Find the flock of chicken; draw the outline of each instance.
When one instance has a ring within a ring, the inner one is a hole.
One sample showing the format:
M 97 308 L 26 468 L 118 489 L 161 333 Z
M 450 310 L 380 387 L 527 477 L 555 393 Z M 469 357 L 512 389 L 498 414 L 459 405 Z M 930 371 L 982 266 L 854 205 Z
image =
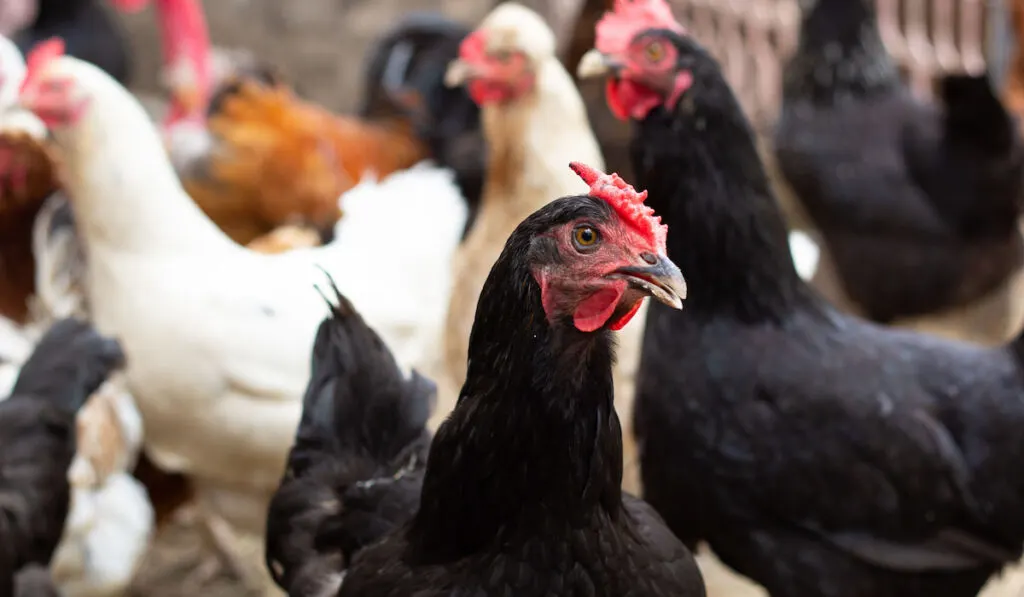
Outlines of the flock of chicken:
M 1024 341 L 1015 297 L 1023 263 L 1024 145 L 1013 110 L 1015 76 L 1005 104 L 984 75 L 946 75 L 933 104 L 910 96 L 881 41 L 872 0 L 817 0 L 802 3 L 801 44 L 785 68 L 783 108 L 770 156 L 760 156 L 756 137 L 718 64 L 660 0 L 613 0 L 597 23 L 595 42 L 575 68 L 580 79 L 603 79 L 610 114 L 631 124 L 630 181 L 604 172 L 607 141 L 595 137 L 576 83 L 556 55 L 556 39 L 541 17 L 515 2 L 500 4 L 473 30 L 434 14 L 409 15 L 382 38 L 367 60 L 364 103 L 358 116 L 338 116 L 298 98 L 274 70 L 254 61 L 214 61 L 198 0 L 156 0 L 173 99 L 160 124 L 124 86 L 124 62 L 77 54 L 72 39 L 32 39 L 31 52 L 0 36 L 0 395 L 0 554 L 0 595 L 123 595 L 154 536 L 185 503 L 197 509 L 208 544 L 250 589 L 296 596 L 700 596 L 711 593 L 693 556 L 701 545 L 775 597 L 964 597 L 976 594 L 1024 551 L 1024 478 L 1013 472 L 1024 451 Z M 976 340 L 980 345 L 886 326 L 895 324 Z M 117 9 L 138 10 L 147 0 L 115 0 Z

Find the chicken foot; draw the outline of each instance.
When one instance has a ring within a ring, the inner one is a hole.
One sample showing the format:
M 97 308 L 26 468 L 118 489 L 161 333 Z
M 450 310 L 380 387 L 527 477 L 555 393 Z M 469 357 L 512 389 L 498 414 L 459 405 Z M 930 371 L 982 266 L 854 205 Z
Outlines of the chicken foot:
M 240 541 L 228 523 L 220 516 L 197 504 L 198 513 L 197 528 L 206 546 L 213 551 L 214 557 L 219 561 L 220 565 L 241 582 L 246 589 L 256 594 L 261 594 L 265 591 L 267 584 L 262 574 L 252 569 L 241 551 Z

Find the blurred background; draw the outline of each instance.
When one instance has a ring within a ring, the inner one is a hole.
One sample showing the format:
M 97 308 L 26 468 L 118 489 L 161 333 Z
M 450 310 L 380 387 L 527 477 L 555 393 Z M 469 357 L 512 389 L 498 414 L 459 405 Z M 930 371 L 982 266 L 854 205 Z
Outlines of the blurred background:
M 212 42 L 219 47 L 247 49 L 281 69 L 302 95 L 337 111 L 353 111 L 360 97 L 361 61 L 373 42 L 400 16 L 410 11 L 437 11 L 472 25 L 499 3 L 482 0 L 303 0 L 297 3 L 278 0 L 204 0 Z M 917 91 L 928 94 L 934 74 L 948 71 L 979 70 L 991 63 L 995 82 L 998 86 L 1014 44 L 1007 3 L 1002 0 L 879 0 L 879 19 L 887 43 Z M 781 63 L 796 44 L 799 13 L 797 0 L 672 0 L 675 15 L 716 52 L 752 117 L 762 126 L 770 123 L 778 109 Z M 598 11 L 610 3 L 599 0 L 530 0 L 521 2 L 543 14 L 558 35 L 566 65 L 589 47 Z M 131 39 L 136 61 L 133 71 L 136 92 L 157 93 L 159 89 L 160 44 L 152 7 L 135 15 L 120 16 Z
M 473 27 L 499 2 L 488 0 L 207 0 L 203 2 L 211 42 L 219 52 L 248 54 L 258 62 L 272 67 L 302 98 L 338 114 L 354 114 L 363 99 L 367 53 L 401 16 L 414 11 L 435 11 Z M 880 28 L 888 49 L 898 61 L 910 86 L 922 96 L 930 96 L 935 76 L 949 72 L 979 73 L 987 69 L 995 87 L 1002 90 L 1009 63 L 1019 51 L 1010 14 L 1024 15 L 1024 0 L 878 0 Z M 766 139 L 780 109 L 782 64 L 796 45 L 800 14 L 798 0 L 671 0 L 676 17 L 717 56 L 753 122 Z M 183 508 L 146 556 L 130 593 L 139 597 L 238 597 L 254 593 L 227 570 L 231 567 L 204 555 L 193 509 Z M 130 47 L 130 86 L 159 119 L 165 107 L 166 89 L 156 8 L 152 5 L 134 14 L 113 16 L 124 31 Z M 608 0 L 521 0 L 544 17 L 557 35 L 561 60 L 572 73 L 582 54 L 593 46 L 595 21 L 612 3 Z M 605 107 L 602 82 L 580 83 L 595 135 L 600 140 L 608 169 L 632 179 L 625 148 L 629 125 L 616 121 Z M 706 570 L 709 595 L 720 597 L 763 597 L 763 592 L 711 563 Z M 107 11 L 106 0 L 43 0 L 42 4 L 71 15 L 84 4 Z M 985 597 L 1021 597 L 1024 583 L 1008 574 L 1004 586 L 985 593 Z M 1009 91 L 1004 98 L 1020 114 L 1024 99 Z M 78 33 L 88 35 L 90 24 L 86 21 L 68 26 Z M 0 0 L 0 11 L 24 2 Z M 160 486 L 150 479 L 149 491 Z

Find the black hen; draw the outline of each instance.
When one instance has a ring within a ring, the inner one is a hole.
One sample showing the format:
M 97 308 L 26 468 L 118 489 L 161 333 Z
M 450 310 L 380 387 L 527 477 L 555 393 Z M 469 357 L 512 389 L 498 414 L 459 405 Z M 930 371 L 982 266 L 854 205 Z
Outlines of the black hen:
M 757 152 L 753 132 L 718 65 L 702 47 L 678 30 L 634 22 L 633 46 L 655 44 L 673 62 L 651 71 L 625 65 L 620 43 L 606 43 L 602 62 L 614 77 L 609 102 L 634 116 L 633 166 L 671 230 L 667 252 L 685 271 L 692 289 L 683 313 L 651 305 L 638 375 L 635 420 L 645 497 L 690 547 L 705 539 L 724 562 L 780 597 L 965 597 L 975 595 L 990 576 L 1020 556 L 1024 535 L 1024 477 L 1017 473 L 1024 451 L 1024 375 L 1021 338 L 1004 348 L 983 348 L 880 327 L 835 311 L 798 277 L 789 254 L 785 225 Z
M 338 305 L 331 305 L 331 314 L 320 326 L 313 347 L 312 376 L 304 398 L 303 414 L 288 461 L 288 469 L 269 507 L 267 530 L 266 560 L 275 582 L 293 597 L 333 594 L 352 556 L 410 519 L 417 507 L 430 438 L 426 425 L 437 392 L 433 383 L 414 372 L 407 380 L 388 349 L 335 287 Z
M 100 336 L 89 324 L 66 318 L 54 324 L 41 340 L 21 370 L 10 397 L 0 403 L 0 595 L 44 595 L 51 589 L 46 569 L 62 535 L 69 507 L 70 493 L 67 472 L 76 451 L 76 414 L 88 398 L 125 359 L 117 341 Z
M 429 149 L 434 160 L 441 166 L 451 168 L 455 174 L 455 179 L 468 205 L 466 232 L 470 229 L 476 217 L 484 182 L 487 151 L 481 128 L 479 107 L 470 98 L 464 86 L 449 87 L 444 84 L 444 76 L 449 63 L 458 56 L 459 44 L 472 30 L 468 27 L 437 14 L 427 13 L 413 13 L 406 16 L 382 37 L 368 55 L 365 77 L 365 95 L 359 115 L 369 119 L 401 118 L 410 120 L 416 134 Z
M 22 54 L 26 55 L 35 45 L 52 37 L 59 36 L 64 40 L 66 54 L 98 66 L 121 83 L 126 85 L 132 72 L 126 36 L 121 26 L 102 4 L 102 0 L 38 0 L 38 10 L 36 18 L 30 26 L 14 35 L 13 40 Z
M 912 97 L 880 39 L 873 0 L 819 0 L 804 12 L 799 49 L 785 68 L 782 113 L 774 139 L 778 167 L 824 239 L 845 294 L 871 319 L 881 322 L 939 312 L 971 303 L 996 289 L 1018 270 L 1024 257 L 1018 223 L 1024 186 L 1024 149 L 1014 119 L 999 100 L 985 76 L 949 76 L 940 82 L 940 105 L 925 104 Z
M 454 411 L 439 429 L 432 444 L 418 512 L 408 525 L 359 554 L 346 576 L 340 596 L 392 597 L 589 595 L 595 597 L 704 596 L 703 583 L 693 558 L 646 503 L 621 494 L 622 435 L 613 404 L 612 374 L 613 348 L 610 329 L 624 325 L 647 293 L 678 306 L 682 280 L 677 268 L 645 239 L 606 202 L 590 195 L 557 199 L 530 216 L 513 232 L 483 287 L 469 344 L 468 376 Z

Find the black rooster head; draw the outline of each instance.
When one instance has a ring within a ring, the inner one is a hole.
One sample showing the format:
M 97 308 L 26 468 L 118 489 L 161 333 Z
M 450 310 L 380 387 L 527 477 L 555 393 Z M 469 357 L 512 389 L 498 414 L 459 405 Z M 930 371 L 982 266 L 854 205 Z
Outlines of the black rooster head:
M 707 51 L 686 34 L 684 29 L 673 17 L 665 0 L 616 0 L 614 10 L 607 12 L 597 24 L 596 47 L 585 54 L 578 65 L 577 73 L 580 78 L 608 76 L 607 99 L 612 112 L 622 120 L 644 120 L 653 109 L 660 107 L 672 112 L 691 88 L 703 86 L 705 82 L 715 83 L 721 76 L 717 64 Z

